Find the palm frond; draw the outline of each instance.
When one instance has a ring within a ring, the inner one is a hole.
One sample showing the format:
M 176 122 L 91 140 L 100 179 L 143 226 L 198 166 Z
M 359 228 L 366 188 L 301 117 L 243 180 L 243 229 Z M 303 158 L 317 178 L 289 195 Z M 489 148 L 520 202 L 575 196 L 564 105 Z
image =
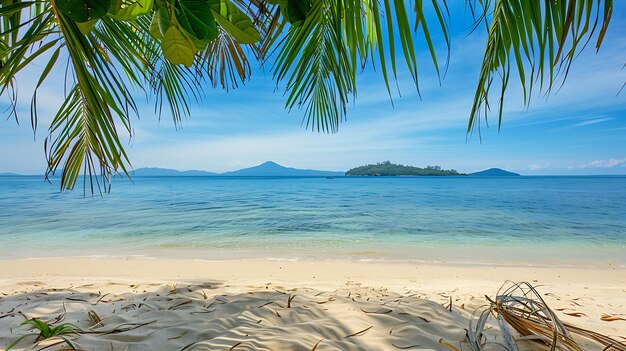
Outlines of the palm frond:
M 250 78 L 251 72 L 251 67 L 243 45 L 225 31 L 220 28 L 217 38 L 210 43 L 201 58 L 199 65 L 206 73 L 210 82 L 213 87 L 221 86 L 223 89 L 236 88 Z
M 18 95 L 16 91 L 17 87 L 16 75 L 38 58 L 46 56 L 49 52 L 53 52 L 48 64 L 42 72 L 33 93 L 31 104 L 31 122 L 33 129 L 37 129 L 37 93 L 43 82 L 47 77 L 55 63 L 57 58 L 60 44 L 60 39 L 54 25 L 54 18 L 50 12 L 50 4 L 34 1 L 13 1 L 2 4 L 0 8 L 0 27 L 3 31 L 0 35 L 0 82 L 0 95 L 9 92 L 10 101 L 9 114 L 14 116 L 18 120 L 17 111 Z M 20 22 L 23 10 L 28 10 L 31 15 L 28 21 Z
M 278 83 L 286 80 L 287 99 L 286 106 L 290 110 L 296 107 L 304 110 L 303 123 L 310 129 L 326 132 L 337 132 L 340 122 L 346 118 L 346 107 L 351 96 L 356 98 L 356 78 L 359 68 L 370 62 L 378 62 L 388 92 L 391 96 L 390 81 L 399 75 L 398 50 L 402 52 L 405 67 L 414 81 L 419 94 L 417 56 L 415 48 L 413 31 L 420 29 L 426 40 L 435 69 L 439 72 L 439 66 L 435 49 L 424 13 L 424 7 L 421 1 L 417 1 L 411 16 L 406 3 L 401 0 L 359 0 L 335 0 L 331 1 L 313 0 L 303 25 L 287 27 L 287 33 L 276 30 L 265 46 L 271 46 L 270 52 L 278 52 L 273 67 L 274 77 Z M 446 4 L 433 0 L 431 4 L 438 16 L 437 24 L 441 27 L 446 43 L 449 42 L 446 18 L 447 10 Z M 285 28 L 284 19 L 281 25 L 276 24 L 273 28 Z
M 468 124 L 468 133 L 479 128 L 481 117 L 487 118 L 490 111 L 490 94 L 495 82 L 499 81 L 500 86 L 497 105 L 498 127 L 502 124 L 504 100 L 513 69 L 519 80 L 522 88 L 524 105 L 528 106 L 534 89 L 547 94 L 560 82 L 563 83 L 567 77 L 573 61 L 595 36 L 595 48 L 600 49 L 611 18 L 613 6 L 613 0 L 524 1 L 490 0 L 469 0 L 470 6 L 477 11 L 476 26 L 484 23 L 488 29 L 487 41 L 478 82 Z
M 303 25 L 298 27 L 294 26 L 290 27 L 287 39 L 282 47 L 274 67 L 275 80 L 280 81 L 288 77 L 287 84 L 288 95 L 286 105 L 290 109 L 296 106 L 304 106 L 305 112 L 304 121 L 308 127 L 321 131 L 336 132 L 340 120 L 344 119 L 348 95 L 354 93 L 355 70 L 341 36 L 341 18 L 336 7 L 325 1 L 314 1 L 312 6 Z
M 74 74 L 75 84 L 52 123 L 49 136 L 46 140 L 46 149 L 49 166 L 47 174 L 53 174 L 62 165 L 61 189 L 70 189 L 74 187 L 82 171 L 89 175 L 90 189 L 94 191 L 93 174 L 100 174 L 100 180 L 96 179 L 96 186 L 100 191 L 109 184 L 112 173 L 120 171 L 127 174 L 128 157 L 122 146 L 116 126 L 116 120 L 121 122 L 128 132 L 130 129 L 129 110 L 137 111 L 131 94 L 104 50 L 93 34 L 83 35 L 77 25 L 53 7 L 53 11 L 64 39 L 64 45 L 68 52 Z M 86 189 L 87 177 L 83 185 Z
M 574 336 L 585 338 L 600 344 L 603 350 L 626 351 L 626 344 L 608 336 L 561 321 L 553 310 L 549 307 L 535 287 L 527 282 L 517 282 L 506 281 L 496 295 L 495 299 L 485 296 L 489 302 L 489 306 L 477 309 L 478 319 L 472 318 L 466 334 L 467 339 L 473 351 L 484 351 L 487 341 L 483 333 L 487 328 L 487 322 L 490 317 L 497 320 L 504 343 L 499 345 L 509 351 L 519 351 L 518 344 L 525 343 L 537 343 L 549 347 L 551 351 L 559 350 L 570 351 L 584 351 Z M 513 335 L 514 332 L 520 335 Z

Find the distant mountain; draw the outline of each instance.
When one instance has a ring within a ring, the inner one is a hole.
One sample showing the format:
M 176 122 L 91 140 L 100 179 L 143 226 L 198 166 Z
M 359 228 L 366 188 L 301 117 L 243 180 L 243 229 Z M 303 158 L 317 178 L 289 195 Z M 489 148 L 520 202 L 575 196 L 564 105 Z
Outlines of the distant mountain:
M 5 173 L 0 173 L 0 176 L 21 176 L 20 174 L 12 173 L 9 172 Z
M 316 170 L 289 168 L 270 161 L 257 166 L 229 172 L 221 173 L 216 173 L 198 170 L 180 171 L 174 169 L 158 168 L 138 168 L 130 173 L 131 176 L 152 176 L 156 177 L 163 176 L 247 176 L 344 176 L 343 172 L 320 171 Z
M 456 170 L 445 170 L 438 166 L 428 166 L 424 168 L 394 164 L 389 161 L 386 161 L 381 163 L 367 165 L 353 168 L 346 172 L 346 176 L 464 176 L 465 174 L 458 173 Z
M 130 172 L 130 176 L 211 176 L 218 174 L 210 172 L 195 170 L 183 171 L 179 171 L 174 169 L 156 168 L 140 168 Z
M 223 176 L 344 176 L 343 172 L 324 171 L 305 169 L 299 169 L 283 166 L 271 161 L 268 161 L 260 165 L 235 171 L 219 174 Z
M 470 175 L 468 176 L 482 176 L 499 177 L 516 176 L 520 176 L 520 174 L 512 172 L 507 171 L 499 168 L 492 168 L 478 172 L 468 174 Z

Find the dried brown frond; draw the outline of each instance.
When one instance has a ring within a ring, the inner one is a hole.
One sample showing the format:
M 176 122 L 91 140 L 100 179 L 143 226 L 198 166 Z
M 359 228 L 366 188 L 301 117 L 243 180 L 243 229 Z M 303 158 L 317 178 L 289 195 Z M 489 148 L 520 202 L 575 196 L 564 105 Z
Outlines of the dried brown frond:
M 486 296 L 490 304 L 485 308 L 481 310 L 475 326 L 472 317 L 467 335 L 467 340 L 474 351 L 482 351 L 486 342 L 483 333 L 487 320 L 491 317 L 496 319 L 500 327 L 500 331 L 506 344 L 502 345 L 509 351 L 518 351 L 517 342 L 522 340 L 542 343 L 550 347 L 551 351 L 559 350 L 570 351 L 584 351 L 582 347 L 573 339 L 572 334 L 595 341 L 603 346 L 603 350 L 612 351 L 626 351 L 626 345 L 605 335 L 562 322 L 548 306 L 534 286 L 527 282 L 518 283 L 506 281 L 498 292 L 495 300 Z M 509 328 L 514 329 L 521 337 L 515 338 Z

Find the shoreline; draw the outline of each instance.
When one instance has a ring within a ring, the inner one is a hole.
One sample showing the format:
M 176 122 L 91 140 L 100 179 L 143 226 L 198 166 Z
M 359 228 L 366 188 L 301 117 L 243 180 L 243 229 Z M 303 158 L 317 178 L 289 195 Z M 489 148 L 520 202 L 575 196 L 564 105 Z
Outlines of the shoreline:
M 60 256 L 56 257 L 37 257 L 0 260 L 0 277 L 15 277 L 30 275 L 91 276 L 105 276 L 120 277 L 118 269 L 131 266 L 134 270 L 130 276 L 137 277 L 149 277 L 153 273 L 165 278 L 172 277 L 203 277 L 202 268 L 211 267 L 234 274 L 262 268 L 267 271 L 284 266 L 295 268 L 317 268 L 335 278 L 339 276 L 337 270 L 349 273 L 361 273 L 360 268 L 367 267 L 372 268 L 374 272 L 379 272 L 389 267 L 393 267 L 404 273 L 411 269 L 421 269 L 426 272 L 455 271 L 463 271 L 471 274 L 479 274 L 488 270 L 530 274 L 534 271 L 548 273 L 579 271 L 583 272 L 592 271 L 615 272 L 626 287 L 626 276 L 619 276 L 620 272 L 626 272 L 626 268 L 607 261 L 603 266 L 559 266 L 507 264 L 491 263 L 411 261 L 339 260 L 334 259 L 314 260 L 304 260 L 264 258 L 214 259 L 130 256 L 111 257 L 107 256 Z M 176 272 L 181 267 L 192 267 L 186 276 Z M 394 275 L 371 276 L 371 270 L 367 275 L 371 278 L 388 279 Z M 399 277 L 406 277 L 405 273 Z
M 391 264 L 467 266 L 474 267 L 506 267 L 592 269 L 626 269 L 626 256 L 615 255 L 600 259 L 597 253 L 590 257 L 576 257 L 575 253 L 568 257 L 547 257 L 545 253 L 537 253 L 526 255 L 515 251 L 516 256 L 512 256 L 508 251 L 498 251 L 491 248 L 477 252 L 474 257 L 469 255 L 474 251 L 472 247 L 458 247 L 450 246 L 445 251 L 441 248 L 436 249 L 437 254 L 432 254 L 434 248 L 427 254 L 420 258 L 404 256 L 400 254 L 394 256 L 388 251 L 325 252 L 325 256 L 315 255 L 313 250 L 303 251 L 290 255 L 283 255 L 286 250 L 277 250 L 272 254 L 267 250 L 206 250 L 202 249 L 182 250 L 138 250 L 134 252 L 112 253 L 103 253 L 103 249 L 92 253 L 61 252 L 44 256 L 40 255 L 6 256 L 0 251 L 0 263 L 29 260 L 51 260 L 74 259 L 97 260 L 125 260 L 170 261 L 189 260 L 201 262 L 259 261 L 276 262 L 323 262 L 379 264 Z

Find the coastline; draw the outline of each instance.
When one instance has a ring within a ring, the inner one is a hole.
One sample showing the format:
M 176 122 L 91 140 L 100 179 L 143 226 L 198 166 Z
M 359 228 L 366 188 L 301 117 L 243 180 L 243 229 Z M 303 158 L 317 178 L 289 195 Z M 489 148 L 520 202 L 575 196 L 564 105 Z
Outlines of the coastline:
M 127 245 L 118 247 L 68 248 L 50 248 L 45 252 L 37 248 L 30 250 L 21 250 L 17 253 L 6 251 L 0 251 L 0 263 L 25 260 L 75 259 L 130 260 L 188 260 L 212 262 L 231 261 L 321 262 L 368 263 L 395 264 L 470 266 L 487 267 L 591 268 L 596 269 L 626 269 L 626 257 L 623 253 L 626 247 L 606 247 L 549 245 L 508 246 L 447 244 L 443 245 L 423 245 L 415 247 L 410 244 L 404 245 L 364 245 L 356 243 L 351 251 L 346 248 L 317 247 L 303 248 L 279 247 L 249 249 L 190 247 L 148 249 L 142 247 L 133 249 Z
M 102 315 L 112 313 L 111 308 L 96 301 L 106 294 L 117 307 L 136 306 L 124 314 L 126 323 L 145 321 L 156 312 L 135 307 L 141 305 L 141 299 L 155 299 L 154 308 L 160 309 L 179 295 L 196 308 L 208 301 L 230 301 L 231 306 L 223 311 L 219 321 L 202 319 L 199 323 L 215 323 L 224 330 L 204 341 L 207 349 L 225 350 L 241 341 L 237 349 L 279 349 L 310 350 L 314 343 L 322 339 L 329 345 L 317 350 L 354 349 L 394 350 L 398 343 L 389 332 L 391 313 L 382 316 L 365 312 L 381 310 L 393 306 L 405 306 L 398 318 L 409 315 L 405 310 L 420 306 L 420 313 L 436 327 L 432 335 L 443 338 L 457 347 L 461 346 L 463 326 L 469 321 L 474 310 L 487 302 L 485 295 L 493 297 L 506 280 L 527 281 L 536 286 L 561 319 L 579 326 L 619 338 L 626 329 L 626 320 L 604 321 L 600 317 L 608 315 L 626 318 L 626 269 L 615 267 L 594 268 L 574 267 L 533 267 L 383 262 L 326 261 L 281 261 L 246 259 L 213 261 L 192 259 L 88 258 L 64 257 L 8 260 L 3 260 L 0 266 L 0 315 L 4 315 L 17 305 L 26 316 L 53 319 L 65 308 L 69 310 L 67 320 L 84 325 L 86 312 L 92 308 Z M 15 326 L 25 318 L 18 315 L 0 319 L 0 349 L 25 330 Z M 251 313 L 260 320 L 270 317 L 262 306 L 264 301 L 277 301 L 276 310 L 271 310 L 274 327 L 243 323 L 248 330 L 243 334 L 236 321 Z M 180 325 L 192 317 L 167 314 L 158 326 L 144 326 L 143 334 L 176 327 L 180 335 Z M 339 334 L 358 331 L 370 325 L 374 327 L 348 344 Z M 282 303 L 286 295 L 297 296 L 293 303 L 307 307 L 293 312 Z M 191 341 L 183 336 L 181 341 L 164 341 L 180 349 Z M 142 341 L 154 348 L 161 341 L 158 337 L 148 337 Z M 63 308 L 58 300 L 37 301 L 60 293 Z M 112 337 L 113 341 L 123 344 L 134 340 Z M 434 343 L 427 348 L 438 350 L 450 350 Z M 185 327 L 192 336 L 197 332 L 193 324 Z M 296 343 L 282 348 L 281 343 L 288 339 Z M 133 344 L 130 350 L 150 349 Z M 80 337 L 88 344 L 99 340 Z M 244 335 L 259 332 L 254 340 Z M 453 307 L 451 313 L 446 309 L 450 300 Z M 368 296 L 360 300 L 345 296 Z M 401 339 L 409 342 L 418 334 Z M 442 330 L 451 330 L 453 334 L 446 334 Z M 315 319 L 305 314 L 314 313 Z M 239 330 L 234 336 L 231 330 Z

